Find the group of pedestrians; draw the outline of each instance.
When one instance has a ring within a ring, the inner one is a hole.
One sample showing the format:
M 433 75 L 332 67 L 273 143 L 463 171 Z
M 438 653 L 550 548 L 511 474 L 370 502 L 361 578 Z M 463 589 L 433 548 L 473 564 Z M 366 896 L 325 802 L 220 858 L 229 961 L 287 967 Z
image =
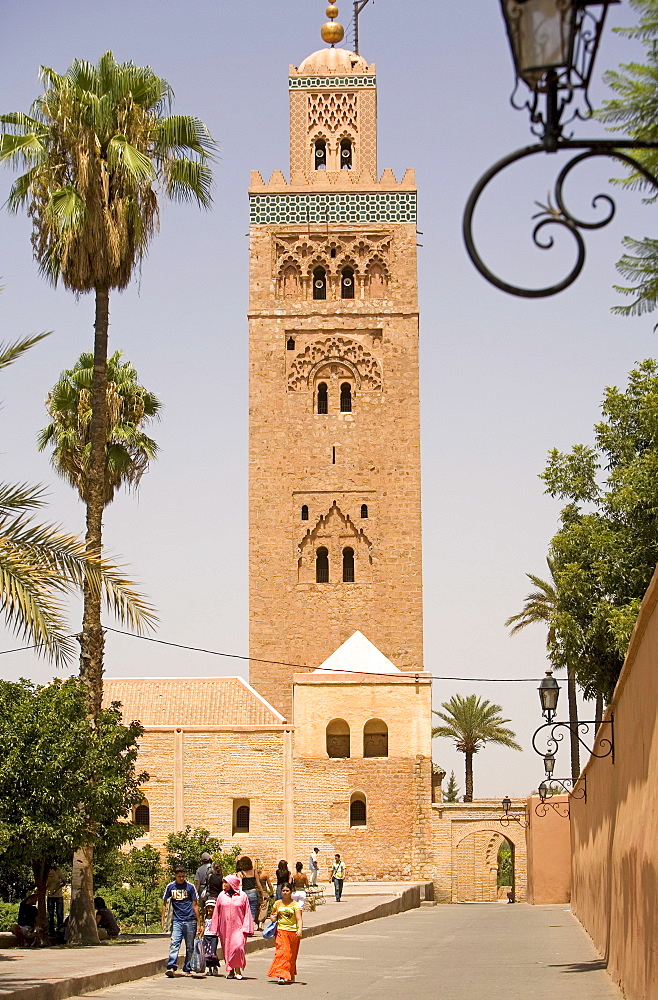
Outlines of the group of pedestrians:
M 319 849 L 314 847 L 309 858 L 309 875 L 304 874 L 302 862 L 297 862 L 292 875 L 285 859 L 278 863 L 273 884 L 263 866 L 255 868 L 251 859 L 245 855 L 238 860 L 235 873 L 224 875 L 219 864 L 213 864 L 210 854 L 204 852 L 193 883 L 188 880 L 185 868 L 180 864 L 175 870 L 175 878 L 165 889 L 162 906 L 162 929 L 171 930 L 170 950 L 165 975 L 170 978 L 176 974 L 180 946 L 185 941 L 184 974 L 192 974 L 192 958 L 196 942 L 201 939 L 207 974 L 219 976 L 218 948 L 221 947 L 227 979 L 242 980 L 246 961 L 245 951 L 247 938 L 270 921 L 263 933 L 275 937 L 275 955 L 266 975 L 281 984 L 295 982 L 297 956 L 303 931 L 303 910 L 308 888 L 317 884 Z M 341 900 L 346 867 L 337 853 L 331 872 L 336 901 Z

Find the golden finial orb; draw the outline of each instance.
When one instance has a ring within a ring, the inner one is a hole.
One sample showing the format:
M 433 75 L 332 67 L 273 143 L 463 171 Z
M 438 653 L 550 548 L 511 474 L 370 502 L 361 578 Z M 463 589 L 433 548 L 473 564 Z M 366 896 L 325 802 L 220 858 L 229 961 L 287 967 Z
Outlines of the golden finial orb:
M 324 41 L 332 46 L 342 41 L 344 37 L 344 27 L 332 20 L 337 17 L 339 12 L 338 8 L 335 4 L 331 3 L 326 7 L 326 16 L 332 19 L 324 24 L 321 29 L 321 36 Z

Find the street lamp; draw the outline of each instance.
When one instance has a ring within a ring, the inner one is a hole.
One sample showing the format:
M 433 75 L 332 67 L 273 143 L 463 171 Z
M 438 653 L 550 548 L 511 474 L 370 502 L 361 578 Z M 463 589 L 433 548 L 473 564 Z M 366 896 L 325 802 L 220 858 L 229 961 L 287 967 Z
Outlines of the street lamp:
M 621 150 L 657 149 L 658 142 L 617 139 L 577 139 L 564 137 L 564 113 L 571 104 L 573 109 L 568 121 L 590 118 L 592 113 L 588 90 L 608 7 L 620 0 L 500 0 L 512 54 L 516 78 L 515 95 L 520 81 L 530 92 L 523 104 L 511 103 L 518 109 L 526 108 L 529 112 L 532 132 L 540 141 L 511 153 L 489 168 L 476 184 L 468 199 L 464 214 L 463 233 L 467 251 L 476 268 L 491 283 L 510 294 L 531 298 L 544 297 L 562 291 L 576 280 L 585 263 L 585 246 L 581 230 L 598 229 L 608 225 L 615 213 L 615 202 L 606 194 L 597 194 L 592 203 L 594 208 L 607 206 L 603 218 L 590 222 L 578 218 L 567 209 L 563 194 L 564 184 L 572 169 L 585 160 L 602 156 L 615 159 L 631 167 L 658 191 L 658 180 L 632 156 Z M 554 239 L 545 232 L 546 227 L 557 225 L 567 230 L 576 243 L 576 260 L 566 278 L 552 285 L 539 288 L 521 288 L 498 277 L 485 264 L 474 244 L 473 217 L 480 196 L 491 181 L 508 166 L 538 153 L 554 153 L 561 150 L 580 150 L 561 170 L 555 183 L 553 197 L 532 219 L 539 219 L 532 232 L 533 241 L 538 248 L 547 250 L 554 246 Z
M 550 724 L 556 710 L 559 697 L 560 688 L 557 681 L 553 676 L 552 671 L 549 667 L 546 671 L 545 676 L 540 683 L 538 690 L 542 709 L 542 714 Z
M 543 757 L 546 777 L 565 786 L 572 779 L 552 779 L 555 763 L 555 755 L 565 734 L 559 730 L 565 729 L 572 733 L 591 755 L 601 758 L 611 756 L 614 764 L 614 715 L 603 721 L 580 719 L 572 724 L 568 721 L 555 721 L 555 715 L 559 697 L 560 687 L 549 667 L 538 688 L 542 714 L 547 721 L 534 732 L 532 739 L 533 750 Z M 545 746 L 541 749 L 537 744 L 537 737 L 549 728 L 551 734 L 547 736 Z M 589 727 L 593 727 L 594 743 L 591 747 L 581 738 L 590 732 Z M 609 727 L 609 736 L 600 735 L 603 726 Z
M 498 819 L 501 826 L 507 827 L 512 822 L 517 822 L 522 828 L 527 828 L 528 824 L 527 819 L 516 815 L 511 815 L 510 812 L 512 805 L 511 799 L 507 795 L 502 800 L 501 804 L 503 811 L 503 816 Z

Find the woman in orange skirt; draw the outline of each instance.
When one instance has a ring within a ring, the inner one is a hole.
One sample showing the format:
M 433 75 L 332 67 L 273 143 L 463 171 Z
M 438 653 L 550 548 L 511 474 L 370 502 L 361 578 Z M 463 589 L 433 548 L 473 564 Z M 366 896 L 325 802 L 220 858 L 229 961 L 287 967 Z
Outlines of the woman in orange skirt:
M 271 978 L 276 978 L 279 984 L 294 982 L 297 970 L 296 961 L 303 928 L 302 910 L 299 904 L 291 898 L 291 888 L 290 884 L 283 884 L 281 891 L 281 899 L 276 901 L 272 910 L 271 919 L 277 921 L 277 928 L 275 940 L 275 955 L 267 974 Z

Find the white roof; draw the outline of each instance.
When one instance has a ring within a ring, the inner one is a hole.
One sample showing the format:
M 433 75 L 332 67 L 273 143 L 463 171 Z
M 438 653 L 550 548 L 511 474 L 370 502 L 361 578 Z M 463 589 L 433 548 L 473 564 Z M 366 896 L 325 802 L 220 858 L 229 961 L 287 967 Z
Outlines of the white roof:
M 319 673 L 350 672 L 383 674 L 393 674 L 402 672 L 368 639 L 358 630 L 332 653 L 313 673 Z

